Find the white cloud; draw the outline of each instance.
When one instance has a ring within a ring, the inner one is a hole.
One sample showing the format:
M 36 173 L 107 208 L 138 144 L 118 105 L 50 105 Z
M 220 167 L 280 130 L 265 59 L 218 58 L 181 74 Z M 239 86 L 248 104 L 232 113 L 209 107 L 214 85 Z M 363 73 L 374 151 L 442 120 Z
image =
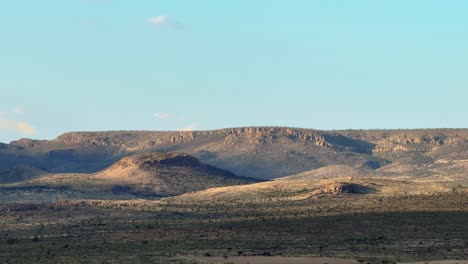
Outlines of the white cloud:
M 157 16 L 149 18 L 147 21 L 149 24 L 158 25 L 166 25 L 170 24 L 170 20 L 168 16 L 164 15 L 159 15 L 161 16 Z
M 160 16 L 155 16 L 148 19 L 145 21 L 149 24 L 162 27 L 168 27 L 172 29 L 183 30 L 188 29 L 188 27 L 184 25 L 184 24 L 177 21 L 166 15 L 158 15 Z
M 8 118 L 4 116 L 0 116 L 0 130 L 7 130 L 17 132 L 19 132 L 26 135 L 31 135 L 36 134 L 37 130 L 30 124 L 25 122 L 13 120 Z
M 177 115 L 171 113 L 161 112 L 157 112 L 153 114 L 154 117 L 159 120 L 166 121 L 177 119 Z

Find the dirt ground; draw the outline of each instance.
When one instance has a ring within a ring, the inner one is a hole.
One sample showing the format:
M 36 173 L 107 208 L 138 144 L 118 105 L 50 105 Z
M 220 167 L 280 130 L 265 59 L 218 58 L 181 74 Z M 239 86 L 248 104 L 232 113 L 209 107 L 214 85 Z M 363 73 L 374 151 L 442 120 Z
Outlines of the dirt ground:
M 404 263 L 407 264 L 468 264 L 468 260 L 433 260 L 435 261 L 423 262 L 416 262 Z
M 230 257 L 226 259 L 222 257 L 205 257 L 196 259 L 207 263 L 218 264 L 223 264 L 227 263 L 234 264 L 326 264 L 352 264 L 359 263 L 355 260 L 350 259 L 332 258 L 304 257 L 298 257 L 264 256 L 251 256 L 245 257 L 239 256 L 241 257 Z
M 305 257 L 288 257 L 274 256 L 270 257 L 260 256 L 251 256 L 245 257 L 239 256 L 241 257 L 230 257 L 227 259 L 220 257 L 209 257 L 197 258 L 198 261 L 200 261 L 212 264 L 227 264 L 225 263 L 234 264 L 354 264 L 359 262 L 353 259 L 333 258 Z M 423 262 L 417 262 L 403 263 L 406 264 L 468 264 L 468 260 L 433 260 L 435 261 Z

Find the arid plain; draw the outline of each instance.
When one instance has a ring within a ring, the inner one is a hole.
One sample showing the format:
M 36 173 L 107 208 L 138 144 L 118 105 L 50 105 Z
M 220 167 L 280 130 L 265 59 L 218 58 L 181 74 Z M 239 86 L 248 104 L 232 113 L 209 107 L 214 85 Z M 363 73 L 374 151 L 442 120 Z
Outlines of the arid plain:
M 245 127 L 210 131 L 168 132 L 122 131 L 114 132 L 70 132 L 50 141 L 24 139 L 0 146 L 0 262 L 5 263 L 335 263 L 399 263 L 412 262 L 467 263 L 468 253 L 468 129 L 398 130 L 361 130 L 329 131 L 276 127 Z

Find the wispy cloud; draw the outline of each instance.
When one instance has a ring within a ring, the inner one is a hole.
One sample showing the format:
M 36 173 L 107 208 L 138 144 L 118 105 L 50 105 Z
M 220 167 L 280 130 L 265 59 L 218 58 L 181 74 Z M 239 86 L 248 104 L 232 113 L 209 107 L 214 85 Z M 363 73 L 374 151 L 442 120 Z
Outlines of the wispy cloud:
M 152 115 L 157 119 L 163 121 L 167 121 L 176 119 L 179 117 L 175 114 L 164 112 L 157 112 Z
M 160 16 L 155 16 L 148 19 L 145 21 L 149 24 L 162 27 L 167 27 L 172 29 L 183 30 L 188 29 L 188 27 L 182 23 L 166 15 L 158 15 Z
M 170 24 L 170 20 L 168 16 L 164 15 L 159 15 L 161 16 L 157 16 L 149 18 L 147 21 L 149 24 L 158 25 L 166 25 Z
M 0 130 L 6 130 L 10 131 L 17 132 L 27 135 L 32 135 L 37 133 L 37 130 L 30 124 L 26 122 L 18 120 L 19 116 L 24 114 L 25 112 L 23 108 L 19 107 L 15 107 L 7 111 L 0 112 Z
M 21 121 L 14 120 L 9 118 L 4 115 L 0 115 L 0 130 L 7 130 L 17 132 L 19 132 L 26 135 L 32 135 L 37 133 L 37 131 L 31 124 Z

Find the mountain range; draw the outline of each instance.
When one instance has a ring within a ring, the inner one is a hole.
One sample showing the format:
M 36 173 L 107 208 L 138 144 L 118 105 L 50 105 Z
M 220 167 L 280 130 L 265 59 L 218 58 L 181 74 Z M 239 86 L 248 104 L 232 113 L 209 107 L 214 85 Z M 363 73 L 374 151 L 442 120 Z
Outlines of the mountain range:
M 41 140 L 23 139 L 0 145 L 0 171 L 10 170 L 19 164 L 24 164 L 54 173 L 96 173 L 108 167 L 123 158 L 132 155 L 151 152 L 166 153 L 178 152 L 192 156 L 209 165 L 243 176 L 267 180 L 304 173 L 331 166 L 348 166 L 352 170 L 384 176 L 400 177 L 411 176 L 439 178 L 448 177 L 457 178 L 466 175 L 468 164 L 468 129 L 377 130 L 359 130 L 327 131 L 308 129 L 277 127 L 242 127 L 207 131 L 161 132 L 139 131 L 89 132 L 73 132 L 64 134 L 53 140 Z
M 468 129 L 322 131 L 318 130 L 274 127 L 249 127 L 206 131 L 180 132 L 153 132 L 131 131 L 107 132 L 75 132 L 64 134 L 53 140 L 24 139 L 0 145 L 0 226 L 4 226 L 0 239 L 0 262 L 5 263 L 56 263 L 82 263 L 94 258 L 106 263 L 290 263 L 291 256 L 307 256 L 303 263 L 336 263 L 317 259 L 310 256 L 329 256 L 354 259 L 352 263 L 396 263 L 419 260 L 453 259 L 455 264 L 467 257 L 468 185 Z

